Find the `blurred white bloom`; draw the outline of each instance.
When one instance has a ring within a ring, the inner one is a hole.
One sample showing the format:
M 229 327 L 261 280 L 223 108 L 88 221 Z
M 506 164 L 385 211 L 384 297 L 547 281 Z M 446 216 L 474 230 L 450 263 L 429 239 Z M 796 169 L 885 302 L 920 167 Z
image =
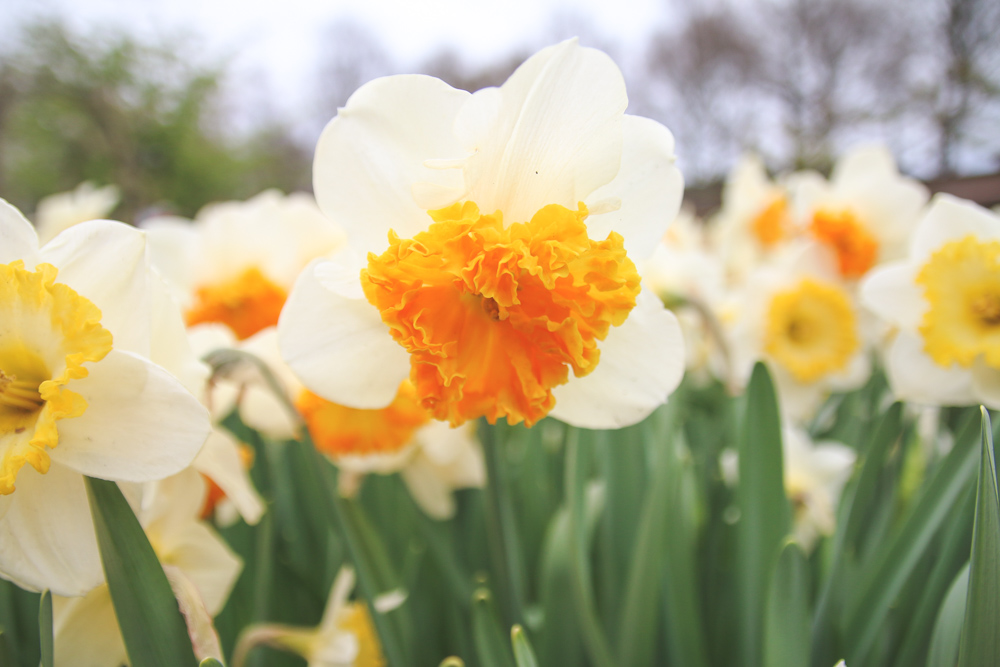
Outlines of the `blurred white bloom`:
M 315 628 L 303 628 L 270 624 L 251 626 L 241 635 L 233 656 L 233 667 L 243 667 L 252 649 L 260 645 L 267 645 L 298 654 L 307 660 L 308 667 L 384 667 L 386 663 L 369 612 L 364 602 L 348 602 L 354 583 L 354 571 L 345 566 L 338 574 L 331 589 L 323 616 L 319 626 Z M 397 607 L 400 601 L 397 597 L 393 602 Z M 381 609 L 386 612 L 393 607 Z
M 37 206 L 34 220 L 40 243 L 46 243 L 62 231 L 82 222 L 107 218 L 119 201 L 120 193 L 117 187 L 113 185 L 98 188 L 89 182 L 83 182 L 73 191 L 55 194 L 42 199 Z
M 871 311 L 898 329 L 886 353 L 887 370 L 893 391 L 899 399 L 931 405 L 965 405 L 977 403 L 1000 409 L 1000 216 L 969 202 L 939 193 L 915 230 L 908 258 L 876 270 L 861 286 L 862 301 Z
M 47 588 L 60 595 L 81 595 L 104 581 L 83 475 L 116 481 L 139 482 L 164 478 L 190 465 L 211 430 L 207 412 L 177 377 L 205 371 L 190 352 L 178 312 L 146 262 L 146 239 L 141 231 L 117 222 L 93 221 L 73 226 L 40 249 L 34 228 L 18 211 L 0 199 L 0 575 L 35 591 Z
M 279 323 L 279 338 L 285 359 L 308 387 L 329 400 L 359 408 L 382 408 L 392 401 L 401 381 L 410 377 L 425 408 L 454 425 L 480 417 L 532 424 L 548 414 L 581 427 L 614 428 L 637 422 L 666 400 L 683 374 L 683 345 L 677 321 L 651 292 L 641 291 L 634 263 L 644 261 L 677 213 L 682 191 L 671 132 L 652 120 L 625 115 L 627 97 L 621 72 L 605 54 L 569 41 L 541 50 L 520 66 L 502 86 L 470 94 L 427 76 L 394 76 L 373 80 L 356 91 L 320 137 L 314 165 L 314 189 L 321 209 L 345 227 L 357 256 L 353 262 L 317 262 L 302 273 Z
M 813 443 L 805 431 L 797 427 L 785 426 L 783 430 L 784 478 L 786 494 L 792 502 L 795 538 L 806 552 L 810 551 L 819 537 L 832 535 L 835 529 L 837 504 L 844 485 L 851 475 L 856 458 L 855 450 L 842 444 L 834 442 Z
M 205 485 L 196 473 L 189 470 L 157 484 L 144 495 L 143 504 L 137 514 L 151 544 L 165 569 L 194 641 L 196 657 L 223 657 L 210 619 L 221 611 L 242 568 L 242 562 L 213 531 L 198 519 L 205 492 Z M 53 619 L 55 664 L 83 667 L 118 667 L 129 662 L 107 585 L 102 584 L 82 597 L 53 597 Z
M 774 378 L 783 417 L 797 424 L 809 419 L 831 391 L 844 391 L 860 387 L 870 375 L 870 362 L 861 330 L 854 296 L 840 278 L 826 255 L 814 245 L 806 244 L 791 250 L 773 265 L 759 268 L 748 276 L 742 290 L 733 293 L 721 319 L 726 327 L 736 382 L 744 387 L 758 358 L 767 361 Z
M 148 219 L 142 224 L 149 234 L 153 264 L 167 279 L 184 311 L 188 324 L 215 323 L 228 325 L 238 339 L 245 339 L 266 328 L 275 325 L 289 291 L 302 268 L 312 260 L 335 252 L 346 242 L 343 232 L 320 212 L 311 196 L 300 193 L 285 195 L 269 189 L 246 201 L 211 204 L 200 211 L 194 222 L 170 217 Z
M 861 278 L 873 267 L 904 255 L 913 229 L 929 196 L 926 188 L 917 181 L 900 175 L 891 154 L 883 145 L 853 149 L 838 160 L 828 181 L 815 172 L 800 172 L 789 177 L 788 184 L 794 203 L 794 214 L 804 234 L 822 245 L 834 260 L 841 276 L 849 281 Z

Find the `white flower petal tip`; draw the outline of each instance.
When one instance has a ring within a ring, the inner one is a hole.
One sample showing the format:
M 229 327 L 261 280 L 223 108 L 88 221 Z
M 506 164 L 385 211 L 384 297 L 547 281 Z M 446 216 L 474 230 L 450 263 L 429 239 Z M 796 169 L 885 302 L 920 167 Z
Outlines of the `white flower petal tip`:
M 391 338 L 377 311 L 366 301 L 341 296 L 324 287 L 315 273 L 320 263 L 312 263 L 300 276 L 288 299 L 278 324 L 278 338 L 282 356 L 304 384 L 323 398 L 346 406 L 363 409 L 374 409 L 388 406 L 395 396 L 401 381 L 409 375 L 409 359 L 404 349 Z
M 26 260 L 26 265 L 34 267 L 34 255 L 38 252 L 39 240 L 35 229 L 18 209 L 4 200 L 0 198 L 0 263 L 5 264 L 20 259 Z
M 601 361 L 593 372 L 582 378 L 576 378 L 553 390 L 557 404 L 550 415 L 574 426 L 596 429 L 613 429 L 638 423 L 666 400 L 683 378 L 685 360 L 683 335 L 676 316 L 664 307 L 657 296 L 644 289 L 640 294 L 636 307 L 623 325 L 612 329 L 601 347 Z

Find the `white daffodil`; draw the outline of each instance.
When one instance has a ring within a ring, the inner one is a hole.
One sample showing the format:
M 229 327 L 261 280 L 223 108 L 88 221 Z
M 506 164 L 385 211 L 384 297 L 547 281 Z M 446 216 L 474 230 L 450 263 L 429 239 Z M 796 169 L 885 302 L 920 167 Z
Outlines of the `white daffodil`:
M 342 471 L 340 481 L 342 493 L 353 494 L 365 473 L 389 474 L 399 472 L 415 501 L 428 515 L 438 519 L 451 518 L 455 510 L 453 491 L 458 488 L 481 487 L 485 482 L 484 461 L 473 423 L 451 427 L 448 423 L 436 420 L 422 406 L 410 381 L 404 379 L 392 403 L 381 409 L 358 409 L 332 403 L 305 389 L 299 389 L 295 403 L 307 425 L 315 447 L 333 461 Z
M 82 222 L 106 218 L 119 202 L 120 193 L 117 187 L 112 185 L 98 188 L 89 182 L 83 182 L 73 191 L 54 194 L 41 200 L 36 209 L 34 221 L 41 244 L 46 243 L 62 231 Z
M 257 646 L 266 645 L 301 655 L 307 662 L 308 667 L 384 667 L 386 663 L 367 606 L 362 602 L 349 602 L 349 597 L 354 586 L 354 572 L 350 567 L 343 567 L 334 581 L 320 625 L 313 629 L 271 624 L 252 626 L 241 635 L 233 655 L 233 667 L 244 667 L 251 650 Z M 384 612 L 397 607 L 404 599 L 389 593 L 375 602 L 376 607 Z
M 197 519 L 205 494 L 205 485 L 198 475 L 190 469 L 158 484 L 146 494 L 138 516 L 165 571 L 185 618 L 197 658 L 214 657 L 221 660 L 221 649 L 210 619 L 221 611 L 242 568 L 242 562 L 209 527 Z M 83 667 L 118 667 L 129 662 L 107 585 L 102 584 L 82 597 L 53 597 L 53 629 L 56 664 Z
M 758 266 L 786 243 L 797 236 L 798 232 L 792 213 L 788 191 L 782 184 L 770 179 L 760 158 L 753 154 L 743 155 L 728 175 L 722 193 L 722 207 L 712 218 L 710 227 L 713 241 L 726 267 L 728 279 L 734 284 L 739 284 L 748 273 Z
M 827 255 L 814 244 L 802 244 L 788 250 L 773 266 L 761 267 L 749 276 L 742 290 L 732 293 L 722 321 L 726 328 L 736 384 L 743 387 L 748 380 L 754 364 L 759 358 L 767 361 L 773 375 L 783 415 L 792 422 L 800 423 L 810 417 L 830 391 L 844 391 L 860 387 L 870 375 L 870 363 L 859 320 L 859 311 L 852 292 L 842 281 Z
M 456 424 L 480 417 L 532 424 L 547 414 L 579 426 L 606 428 L 636 423 L 667 398 L 683 374 L 683 345 L 677 321 L 650 291 L 641 290 L 635 264 L 650 255 L 679 208 L 682 186 L 669 130 L 651 120 L 624 115 L 627 99 L 621 74 L 607 55 L 570 41 L 544 49 L 526 61 L 501 87 L 466 93 L 428 76 L 408 75 L 376 79 L 357 90 L 320 136 L 314 166 L 314 187 L 321 210 L 346 228 L 354 252 L 335 262 L 314 262 L 299 278 L 279 323 L 279 341 L 287 362 L 311 390 L 332 401 L 358 408 L 381 408 L 391 403 L 402 380 L 411 378 L 420 399 L 436 418 Z
M 186 339 L 172 336 L 171 318 L 180 320 L 148 266 L 144 233 L 120 223 L 96 220 L 71 227 L 40 249 L 34 227 L 14 208 L 0 199 L 0 576 L 32 590 L 47 588 L 60 595 L 81 595 L 102 582 L 103 576 L 83 475 L 115 481 L 140 482 L 164 478 L 190 465 L 210 432 L 208 413 L 176 377 L 149 358 L 184 372 L 199 365 L 190 357 Z
M 891 154 L 882 145 L 856 149 L 844 155 L 835 165 L 829 182 L 814 172 L 802 172 L 789 177 L 788 186 L 793 195 L 795 215 L 804 234 L 820 243 L 835 260 L 840 275 L 847 280 L 858 280 L 876 265 L 903 257 L 911 232 L 929 196 L 926 188 L 917 181 L 900 175 Z
M 837 503 L 844 485 L 851 475 L 856 458 L 855 451 L 845 445 L 834 442 L 813 443 L 805 431 L 794 426 L 785 426 L 783 430 L 784 482 L 786 493 L 792 502 L 795 539 L 807 553 L 811 551 L 819 537 L 832 535 L 835 529 Z
M 887 372 L 894 392 L 899 399 L 930 405 L 965 405 L 979 403 L 1000 409 L 1000 216 L 969 202 L 939 193 L 916 228 L 907 258 L 874 271 L 861 285 L 862 301 L 871 311 L 898 329 L 886 353 Z
M 226 202 L 209 205 L 200 211 L 194 222 L 176 218 L 153 218 L 142 225 L 149 232 L 152 264 L 164 275 L 183 309 L 188 324 L 213 323 L 225 324 L 241 340 L 275 324 L 289 291 L 302 268 L 314 259 L 334 252 L 344 244 L 344 233 L 320 212 L 311 196 L 299 193 L 286 196 L 274 190 L 268 190 L 244 202 Z

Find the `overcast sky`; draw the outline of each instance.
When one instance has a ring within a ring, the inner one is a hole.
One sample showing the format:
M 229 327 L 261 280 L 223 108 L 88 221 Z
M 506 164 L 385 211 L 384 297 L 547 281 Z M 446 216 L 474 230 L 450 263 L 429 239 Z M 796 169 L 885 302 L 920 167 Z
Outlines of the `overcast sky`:
M 294 115 L 294 109 L 308 103 L 316 79 L 324 32 L 339 20 L 349 19 L 368 28 L 401 68 L 413 67 L 447 46 L 460 56 L 470 69 L 492 62 L 515 50 L 541 45 L 553 31 L 553 18 L 573 14 L 592 26 L 595 31 L 620 47 L 627 58 L 630 46 L 645 43 L 645 37 L 669 20 L 668 0 L 503 0 L 283 0 L 264 4 L 239 0 L 0 0 L 0 39 L 19 24 L 37 17 L 58 16 L 83 29 L 122 28 L 139 36 L 157 37 L 183 31 L 193 33 L 208 51 L 194 55 L 199 62 L 211 62 L 213 57 L 231 59 L 230 72 L 238 83 L 263 79 L 276 111 Z

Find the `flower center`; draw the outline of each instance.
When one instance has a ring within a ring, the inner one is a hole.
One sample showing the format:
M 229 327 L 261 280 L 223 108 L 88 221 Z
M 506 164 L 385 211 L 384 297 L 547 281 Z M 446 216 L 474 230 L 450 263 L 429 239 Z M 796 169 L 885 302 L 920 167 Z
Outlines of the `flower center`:
M 258 268 L 254 267 L 246 270 L 238 276 L 223 283 L 201 287 L 196 291 L 196 303 L 185 313 L 188 326 L 203 323 L 221 323 L 227 325 L 238 339 L 243 340 L 268 327 L 276 325 L 287 296 L 286 290 L 269 279 Z
M 403 381 L 393 402 L 385 408 L 368 410 L 351 408 L 328 401 L 304 389 L 296 401 L 296 405 L 307 425 L 316 448 L 333 458 L 397 453 L 406 447 L 411 440 L 415 430 L 430 421 L 430 415 L 421 406 L 417 398 L 415 389 L 409 381 Z
M 54 282 L 58 271 L 48 264 L 39 264 L 33 272 L 25 270 L 22 260 L 0 266 L 0 494 L 7 495 L 15 491 L 15 479 L 22 466 L 27 463 L 41 473 L 47 472 L 51 461 L 45 448 L 55 448 L 59 442 L 56 421 L 82 415 L 87 406 L 86 400 L 66 387 L 70 382 L 88 376 L 88 370 L 81 364 L 101 360 L 112 349 L 112 335 L 100 325 L 101 312 L 92 303 L 64 284 Z
M 875 264 L 879 248 L 877 240 L 850 210 L 820 210 L 815 212 L 810 228 L 811 233 L 820 242 L 830 247 L 836 253 L 840 275 L 846 278 L 855 279 L 861 277 Z
M 787 210 L 787 200 L 783 197 L 777 197 L 761 211 L 751 223 L 751 230 L 763 247 L 770 247 L 787 237 L 789 229 Z
M 924 336 L 925 350 L 938 365 L 947 366 L 955 363 L 969 368 L 977 356 L 982 355 L 986 363 L 995 368 L 1000 368 L 1000 241 L 980 241 L 971 235 L 961 240 L 949 242 L 933 254 L 917 275 L 916 282 L 924 287 L 924 296 L 930 305 L 918 330 Z
M 806 383 L 815 381 L 825 374 L 843 369 L 860 345 L 856 330 L 855 317 L 849 298 L 840 287 L 807 278 L 794 288 L 778 293 L 772 298 L 767 315 L 765 335 L 765 351 L 792 374 L 798 381 Z
M 366 605 L 362 601 L 349 604 L 344 610 L 342 618 L 338 624 L 339 628 L 354 635 L 358 646 L 358 652 L 352 664 L 356 667 L 385 667 L 386 663 L 371 616 Z
M 381 255 L 369 254 L 367 267 L 360 276 L 367 300 L 378 308 L 393 337 L 411 354 L 411 377 L 423 406 L 436 418 L 457 425 L 484 415 L 491 424 L 502 416 L 512 423 L 534 424 L 555 406 L 551 389 L 568 381 L 569 368 L 579 377 L 593 371 L 600 358 L 597 342 L 605 338 L 610 327 L 622 324 L 635 304 L 641 283 L 634 264 L 626 256 L 621 235 L 612 232 L 605 241 L 593 242 L 587 235 L 585 205 L 576 212 L 553 204 L 539 210 L 529 222 L 504 225 L 501 212 L 482 216 L 476 203 L 464 202 L 430 213 L 435 223 L 412 239 L 400 239 L 390 231 L 390 247 Z

